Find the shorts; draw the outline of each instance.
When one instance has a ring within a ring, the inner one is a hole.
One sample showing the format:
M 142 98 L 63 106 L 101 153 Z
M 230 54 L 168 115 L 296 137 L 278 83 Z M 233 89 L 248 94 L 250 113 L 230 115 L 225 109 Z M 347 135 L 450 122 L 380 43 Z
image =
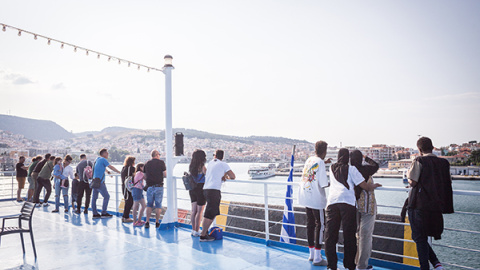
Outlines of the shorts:
M 212 189 L 205 189 L 204 191 L 204 195 L 206 199 L 206 207 L 204 215 L 205 218 L 211 219 L 213 220 L 216 216 L 220 214 L 220 210 L 221 194 L 220 190 Z
M 191 203 L 197 202 L 198 207 L 199 206 L 202 206 L 206 204 L 206 200 L 204 195 L 203 190 L 204 183 L 198 183 L 195 189 L 189 191 L 189 194 L 191 199 Z
M 155 208 L 159 209 L 162 208 L 162 204 L 164 189 L 163 187 L 148 187 L 147 192 L 147 207 L 153 208 L 155 202 Z
M 143 189 L 136 188 L 132 188 L 131 192 L 133 200 L 134 201 L 139 201 L 144 198 L 143 193 Z
M 16 179 L 18 183 L 18 189 L 23 189 L 25 185 L 26 179 L 26 177 L 18 177 L 17 175 Z
M 29 184 L 29 188 L 27 189 L 31 190 L 35 190 L 36 182 L 33 178 L 34 177 L 29 176 L 28 178 L 27 176 L 27 180 Z

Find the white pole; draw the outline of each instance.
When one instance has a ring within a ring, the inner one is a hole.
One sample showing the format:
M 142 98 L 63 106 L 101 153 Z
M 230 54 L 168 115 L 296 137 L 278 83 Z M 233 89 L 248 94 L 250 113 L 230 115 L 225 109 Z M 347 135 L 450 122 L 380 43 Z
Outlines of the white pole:
M 172 139 L 173 135 L 172 124 L 172 81 L 171 74 L 174 67 L 170 64 L 164 66 L 163 72 L 165 75 L 165 106 L 166 114 L 165 112 L 166 122 L 165 134 L 166 144 L 166 159 L 167 177 L 166 181 L 167 185 L 167 211 L 164 216 L 162 220 L 162 228 L 169 228 L 174 225 L 175 219 L 176 208 L 175 199 L 175 186 L 173 174 L 173 168 L 174 164 L 173 159 L 173 144 Z

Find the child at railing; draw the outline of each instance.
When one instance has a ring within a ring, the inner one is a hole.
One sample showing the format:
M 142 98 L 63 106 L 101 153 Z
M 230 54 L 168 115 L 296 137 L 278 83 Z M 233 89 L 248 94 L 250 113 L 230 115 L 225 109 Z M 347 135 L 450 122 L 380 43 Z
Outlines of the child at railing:
M 136 168 L 133 179 L 133 187 L 131 192 L 133 199 L 133 215 L 134 225 L 139 227 L 144 225 L 146 223 L 142 219 L 143 214 L 146 207 L 145 198 L 144 200 L 143 191 L 145 175 L 143 174 L 144 163 L 137 163 Z M 138 209 L 140 205 L 141 207 L 139 212 Z M 139 216 L 137 218 L 137 211 Z

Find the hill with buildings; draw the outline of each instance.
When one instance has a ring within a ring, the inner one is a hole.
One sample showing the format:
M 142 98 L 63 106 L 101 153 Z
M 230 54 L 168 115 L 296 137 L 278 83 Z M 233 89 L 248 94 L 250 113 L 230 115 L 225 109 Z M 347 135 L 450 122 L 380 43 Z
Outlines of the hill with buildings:
M 0 130 L 7 131 L 16 134 L 22 135 L 26 138 L 31 140 L 46 141 L 52 141 L 64 139 L 70 139 L 76 136 L 69 132 L 59 125 L 52 121 L 46 120 L 39 120 L 7 115 L 0 115 Z

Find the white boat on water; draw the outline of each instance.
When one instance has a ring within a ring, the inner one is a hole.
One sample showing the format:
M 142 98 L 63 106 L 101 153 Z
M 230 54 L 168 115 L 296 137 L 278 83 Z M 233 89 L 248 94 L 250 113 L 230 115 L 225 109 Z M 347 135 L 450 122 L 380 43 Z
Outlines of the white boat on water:
M 275 164 L 270 164 L 267 166 L 257 165 L 253 165 L 249 167 L 248 174 L 250 179 L 262 179 L 271 177 L 276 175 L 275 174 L 276 168 Z

